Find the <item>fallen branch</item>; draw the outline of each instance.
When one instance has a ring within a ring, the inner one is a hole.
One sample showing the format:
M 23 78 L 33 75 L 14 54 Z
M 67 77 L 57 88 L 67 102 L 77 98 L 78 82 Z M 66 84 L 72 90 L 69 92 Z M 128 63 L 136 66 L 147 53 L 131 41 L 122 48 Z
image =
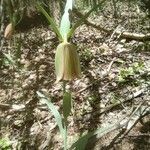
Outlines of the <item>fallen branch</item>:
M 11 105 L 7 104 L 4 104 L 0 103 L 0 110 L 4 110 L 11 109 Z
M 111 68 L 113 64 L 116 60 L 116 58 L 115 56 L 108 66 L 108 67 L 105 71 L 104 69 L 104 73 L 103 73 L 101 78 L 100 76 L 100 79 L 104 79 L 105 77 L 109 75 Z M 91 87 L 94 83 L 97 83 L 98 79 L 96 80 L 84 88 L 78 91 L 77 94 L 79 94 Z
M 149 113 L 150 109 L 148 107 L 144 107 L 141 111 L 141 106 L 142 102 L 137 108 L 138 109 L 134 109 L 136 110 L 132 112 L 129 117 L 124 117 L 118 120 L 116 123 L 112 124 L 106 125 L 103 127 L 96 130 L 97 131 L 90 132 L 87 134 L 83 136 L 72 145 L 71 148 L 68 148 L 71 150 L 75 148 L 76 146 L 76 149 L 78 145 L 82 144 L 83 140 L 85 142 L 87 139 L 90 143 L 92 140 L 90 139 L 94 136 L 96 136 L 96 141 L 105 135 L 109 133 L 114 131 L 115 130 L 122 129 L 126 128 L 131 120 L 135 118 L 135 116 L 139 115 L 138 116 L 138 120 L 144 116 L 145 116 L 145 114 Z M 91 146 L 91 143 L 90 144 Z
M 119 101 L 106 107 L 103 109 L 97 110 L 99 111 L 92 112 L 88 112 L 84 114 L 83 115 L 82 117 L 89 114 L 93 114 L 91 115 L 94 116 L 102 114 L 107 112 L 111 110 L 111 109 L 123 104 L 130 101 L 139 96 L 145 92 L 149 89 L 150 85 L 147 85 L 146 87 L 130 95 L 125 99 L 123 101 Z M 77 119 L 77 120 L 81 120 L 79 119 L 81 118 Z
M 14 104 L 12 105 L 8 104 L 4 104 L 0 103 L 0 110 L 4 111 L 9 110 L 11 112 L 24 111 L 25 109 L 25 105 L 21 104 L 19 105 Z
M 108 111 L 117 106 L 132 100 L 137 97 L 144 93 L 146 91 L 147 91 L 149 86 L 146 86 L 146 87 L 130 95 L 125 99 L 123 101 L 119 101 L 104 108 L 101 112 L 102 113 L 104 113 Z
M 121 38 L 124 38 L 134 40 L 143 41 L 150 40 L 150 33 L 146 34 L 138 33 L 133 33 L 125 31 L 126 32 L 119 31 L 115 31 L 116 36 L 117 35 L 120 35 Z M 87 25 L 97 29 L 98 30 L 103 31 L 110 35 L 114 32 L 113 31 L 112 29 L 107 29 L 103 27 L 102 27 L 99 25 L 97 25 L 91 21 L 90 21 L 87 19 L 85 19 L 84 23 Z M 77 17 L 78 16 L 79 18 L 83 18 L 84 16 L 83 14 L 76 9 L 73 10 Z
M 126 135 L 128 135 L 129 132 L 134 128 L 141 118 L 147 115 L 149 115 L 150 111 L 150 109 L 147 105 L 147 107 L 143 106 L 143 107 L 139 105 L 139 106 L 136 110 L 135 116 L 134 114 L 133 117 L 131 119 L 130 118 L 126 127 L 126 131 L 124 133 L 119 139 L 117 142 L 118 143 L 120 143 L 122 139 L 124 139 Z

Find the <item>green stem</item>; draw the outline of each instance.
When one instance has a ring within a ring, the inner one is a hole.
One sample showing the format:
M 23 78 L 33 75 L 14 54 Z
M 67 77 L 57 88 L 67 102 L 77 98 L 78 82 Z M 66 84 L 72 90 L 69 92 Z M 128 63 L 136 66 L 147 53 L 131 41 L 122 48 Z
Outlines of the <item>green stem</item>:
M 63 96 L 65 94 L 66 90 L 66 81 L 63 81 Z
M 64 121 L 64 150 L 67 150 L 67 123 L 68 122 Z
M 67 150 L 67 118 L 64 118 L 64 150 Z M 66 81 L 63 81 L 63 96 L 65 94 L 66 90 Z

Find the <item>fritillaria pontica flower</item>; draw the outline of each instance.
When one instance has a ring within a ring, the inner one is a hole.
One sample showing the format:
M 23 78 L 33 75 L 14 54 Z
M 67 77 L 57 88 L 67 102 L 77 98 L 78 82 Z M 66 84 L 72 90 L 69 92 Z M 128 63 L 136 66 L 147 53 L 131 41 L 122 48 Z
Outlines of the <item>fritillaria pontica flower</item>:
M 81 74 L 80 64 L 79 57 L 77 51 L 76 46 L 72 44 L 67 42 L 62 42 L 64 43 L 60 43 L 57 47 L 56 53 L 55 56 L 55 67 L 57 80 L 55 81 L 58 82 L 61 80 L 67 80 L 65 81 L 71 80 L 75 78 L 79 78 Z

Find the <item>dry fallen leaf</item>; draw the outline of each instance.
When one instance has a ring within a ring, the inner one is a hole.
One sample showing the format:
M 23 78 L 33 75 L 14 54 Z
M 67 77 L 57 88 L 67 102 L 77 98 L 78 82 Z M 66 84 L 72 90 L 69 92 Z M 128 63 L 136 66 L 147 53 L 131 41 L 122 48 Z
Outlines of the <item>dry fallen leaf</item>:
M 13 33 L 14 30 L 13 25 L 14 24 L 10 23 L 6 26 L 4 33 L 4 37 L 7 39 L 10 39 L 12 37 Z

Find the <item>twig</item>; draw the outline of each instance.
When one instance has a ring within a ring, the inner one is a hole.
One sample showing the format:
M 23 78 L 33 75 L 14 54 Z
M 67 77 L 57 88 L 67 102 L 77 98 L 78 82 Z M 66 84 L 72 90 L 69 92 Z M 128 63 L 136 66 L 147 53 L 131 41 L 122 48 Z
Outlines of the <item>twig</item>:
M 107 150 L 105 149 L 110 149 L 113 145 L 121 142 L 121 141 L 131 130 L 139 121 L 142 118 L 147 115 L 148 112 L 149 114 L 150 109 L 146 109 L 149 108 L 144 106 L 142 108 L 142 104 L 145 102 L 141 102 L 137 107 L 130 115 L 129 117 L 123 120 L 122 120 L 120 124 L 125 125 L 121 127 L 123 128 L 122 129 L 117 136 L 114 137 L 108 146 L 103 149 Z
M 139 105 L 134 112 L 133 116 L 129 118 L 128 125 L 127 123 L 126 129 L 127 129 L 124 133 L 120 139 L 119 137 L 119 140 L 115 143 L 120 143 L 120 141 L 134 128 L 132 127 L 136 127 L 135 126 L 139 121 L 139 120 L 147 114 L 150 114 L 150 109 L 147 105 L 147 107 L 145 106 L 141 107 L 143 103 L 143 102 L 139 104 Z
M 120 101 L 114 104 L 112 104 L 108 106 L 102 111 L 100 112 L 103 113 L 110 110 L 111 109 L 123 103 L 125 103 L 131 100 L 132 100 L 137 97 L 144 93 L 144 92 L 148 90 L 149 85 L 146 86 L 146 87 L 128 96 L 128 98 L 122 101 Z
M 113 59 L 108 66 L 108 67 L 104 72 L 102 76 L 102 77 L 99 78 L 102 79 L 106 77 L 108 75 L 109 75 L 111 68 L 116 59 L 116 57 L 113 58 Z M 90 84 L 84 88 L 78 91 L 77 94 L 79 94 L 91 87 L 93 84 L 93 83 L 97 82 L 98 78 L 97 80 Z
M 147 91 L 150 86 L 150 85 L 147 85 L 146 87 L 128 96 L 128 98 L 122 101 L 118 101 L 117 103 L 113 104 L 112 104 L 108 106 L 103 109 L 93 112 L 89 112 L 82 115 L 84 116 L 90 114 L 92 114 L 92 116 L 100 115 L 101 114 L 106 113 L 106 112 L 111 110 L 113 108 L 129 101 L 130 101 L 139 96 L 145 92 Z M 80 120 L 79 118 L 78 120 Z
M 19 105 L 14 104 L 12 105 L 8 104 L 4 104 L 0 103 L 0 109 L 3 111 L 9 110 L 9 112 L 18 112 L 26 110 L 25 109 L 25 105 L 21 104 Z
M 120 35 L 120 37 L 129 39 L 142 41 L 149 40 L 150 40 L 150 33 L 146 34 L 138 33 L 124 32 L 119 31 L 113 32 L 115 31 L 114 30 L 108 29 L 105 28 L 100 26 L 101 25 L 96 25 L 96 24 L 86 19 L 85 19 L 84 23 L 87 25 L 97 29 L 98 30 L 104 31 L 105 32 L 110 35 L 114 32 L 117 36 L 118 35 Z M 84 15 L 76 9 L 74 9 L 74 13 L 80 18 L 82 17 L 83 19 Z
M 124 117 L 118 120 L 116 123 L 108 125 L 104 125 L 106 126 L 99 129 L 97 129 L 97 130 L 90 133 L 87 134 L 89 135 L 86 135 L 82 137 L 81 136 L 82 140 L 86 138 L 84 137 L 88 137 L 88 139 L 93 137 L 95 135 L 96 137 L 96 141 L 105 135 L 109 133 L 114 131 L 115 130 L 122 129 L 126 126 L 127 126 L 128 123 L 131 119 L 132 121 L 132 119 L 137 112 L 138 112 L 139 108 L 137 109 L 133 112 L 131 113 L 129 117 Z M 149 110 L 150 109 L 143 109 L 146 110 L 141 112 L 141 117 L 145 115 Z M 74 148 L 75 148 L 75 147 L 78 143 L 78 141 L 76 142 L 71 146 L 70 150 Z M 89 140 L 89 142 L 91 141 L 93 140 Z
M 4 104 L 0 103 L 0 109 L 2 110 L 6 110 L 11 108 L 11 105 L 7 104 Z
M 107 76 L 110 72 L 111 68 L 113 64 L 116 60 L 116 58 L 115 56 L 108 66 L 105 76 Z
M 118 25 L 114 31 L 112 33 L 108 41 L 110 43 L 111 40 L 117 31 L 120 27 L 120 25 Z

